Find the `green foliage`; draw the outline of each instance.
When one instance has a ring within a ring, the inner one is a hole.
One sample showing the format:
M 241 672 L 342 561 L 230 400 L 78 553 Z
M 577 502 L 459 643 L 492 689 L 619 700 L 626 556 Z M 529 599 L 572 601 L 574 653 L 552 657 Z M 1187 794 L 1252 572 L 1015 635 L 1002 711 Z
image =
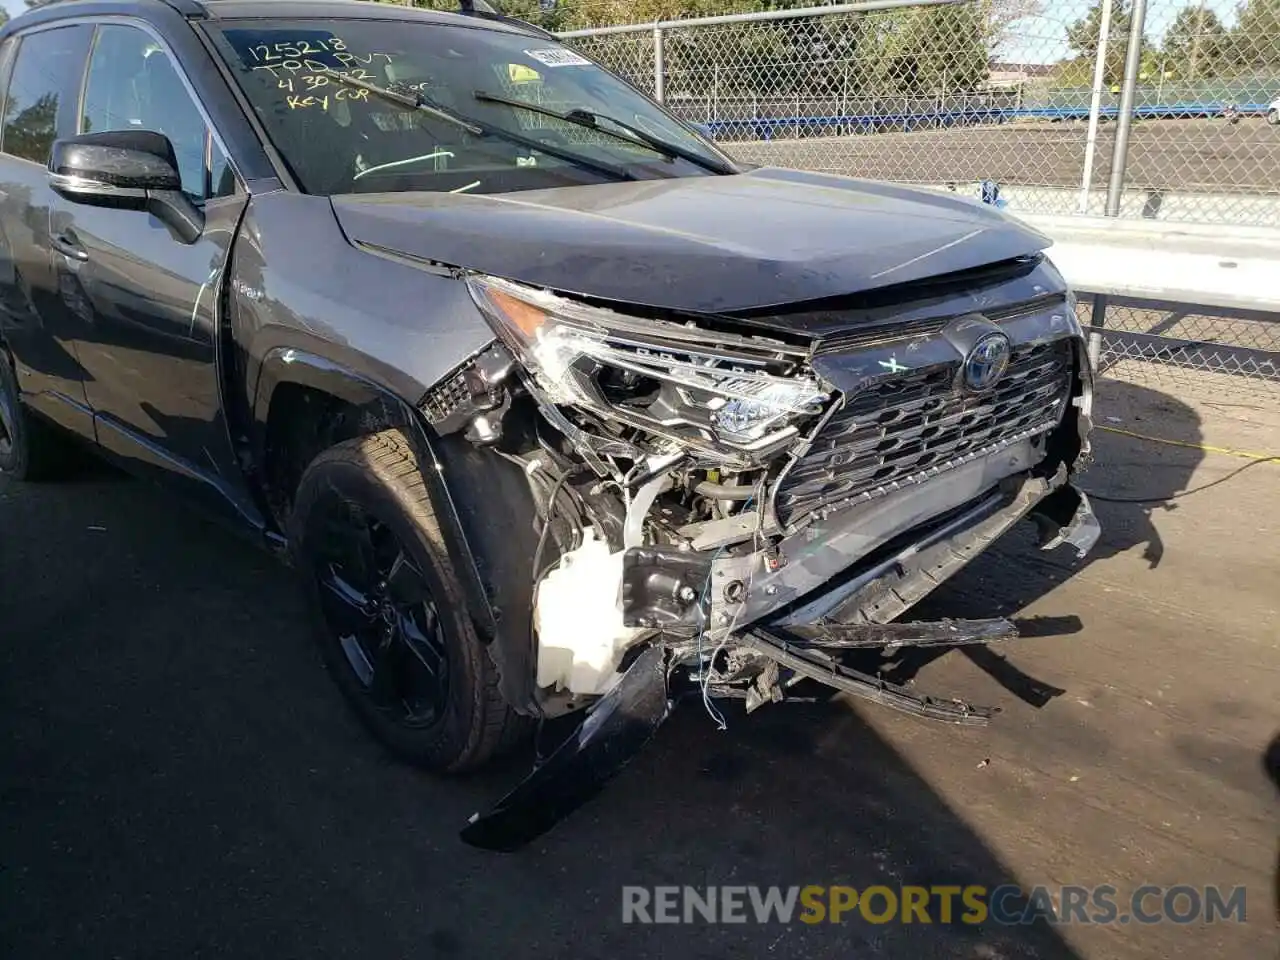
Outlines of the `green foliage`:
M 1167 71 L 1173 72 L 1178 79 L 1194 80 L 1217 75 L 1230 55 L 1231 38 L 1224 24 L 1212 9 L 1202 4 L 1182 8 L 1164 37 L 1163 50 Z
M 1133 13 L 1131 0 L 1114 0 L 1106 57 L 1105 80 L 1108 85 L 1115 86 L 1122 83 L 1130 36 L 1133 28 Z M 1096 59 L 1100 45 L 1102 10 L 1102 0 L 1096 0 L 1083 18 L 1066 27 L 1068 45 L 1077 55 L 1077 59 L 1082 59 L 1090 63 L 1088 85 L 1092 84 L 1092 65 Z M 1152 50 L 1145 36 L 1142 38 L 1144 63 Z
M 1238 68 L 1269 68 L 1274 70 L 1280 66 L 1280 0 L 1246 0 L 1238 6 L 1237 24 L 1230 37 L 1228 57 Z

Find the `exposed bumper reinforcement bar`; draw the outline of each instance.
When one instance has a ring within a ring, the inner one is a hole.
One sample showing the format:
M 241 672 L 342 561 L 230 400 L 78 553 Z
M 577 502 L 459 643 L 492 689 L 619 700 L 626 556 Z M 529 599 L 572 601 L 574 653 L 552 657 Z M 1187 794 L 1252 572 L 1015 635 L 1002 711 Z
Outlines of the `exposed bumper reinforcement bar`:
M 1042 528 L 1041 548 L 1047 550 L 1069 542 L 1081 557 L 1091 549 L 1101 533 L 1086 496 L 1066 480 L 1065 472 L 1053 478 L 1028 478 L 1015 485 L 1011 479 L 943 526 L 909 542 L 892 554 L 866 563 L 841 577 L 839 582 L 789 611 L 764 617 L 765 624 L 792 627 L 828 621 L 885 623 L 893 621 L 958 572 L 1029 513 Z
M 834 660 L 823 658 L 765 629 L 754 629 L 740 639 L 742 643 L 796 673 L 832 687 L 837 690 L 904 712 L 934 720 L 962 725 L 984 725 L 999 712 L 998 708 L 974 706 L 956 699 L 943 699 L 921 694 L 878 677 L 853 670 Z
M 1003 618 L 978 620 L 945 620 L 925 623 L 857 624 L 828 623 L 789 627 L 786 632 L 800 642 L 796 645 L 830 649 L 849 649 L 947 646 L 985 643 L 1015 638 L 1019 635 L 1016 625 Z
M 985 725 L 999 708 L 977 706 L 955 699 L 936 698 L 847 667 L 828 652 L 856 649 L 977 644 L 1017 637 L 1016 625 L 1004 619 L 918 623 L 888 623 L 961 568 L 1022 517 L 1033 512 L 1041 525 L 1043 549 L 1069 543 L 1083 556 L 1097 540 L 1100 530 L 1086 497 L 1059 475 L 1051 479 L 1029 478 L 1015 488 L 987 496 L 951 522 L 859 572 L 840 585 L 769 623 L 754 624 L 731 638 L 732 645 L 749 650 L 778 667 L 871 702 L 928 719 L 962 725 Z M 657 643 L 643 651 L 612 690 L 598 701 L 576 732 L 486 814 L 474 816 L 460 835 L 466 843 L 488 850 L 513 851 L 537 838 L 601 791 L 649 741 L 670 714 L 668 647 Z

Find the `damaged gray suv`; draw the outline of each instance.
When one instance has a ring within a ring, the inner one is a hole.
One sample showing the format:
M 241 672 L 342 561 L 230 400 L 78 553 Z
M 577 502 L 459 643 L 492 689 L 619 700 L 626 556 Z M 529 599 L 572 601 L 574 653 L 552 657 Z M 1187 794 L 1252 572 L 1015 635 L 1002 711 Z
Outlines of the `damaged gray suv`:
M 744 167 L 629 85 L 536 28 L 469 5 L 455 15 L 336 0 L 63 0 L 32 10 L 0 31 L 0 472 L 29 480 L 63 468 L 67 434 L 190 498 L 288 558 L 302 575 L 326 668 L 369 729 L 399 756 L 440 772 L 474 768 L 548 718 L 578 713 L 584 720 L 495 809 L 464 826 L 466 841 L 509 850 L 540 834 L 592 794 L 648 740 L 682 696 L 741 700 L 747 711 L 785 699 L 803 677 L 942 722 L 984 723 L 990 710 L 916 693 L 850 667 L 847 651 L 996 640 L 1015 634 L 1007 620 L 902 623 L 901 615 L 1025 516 L 1040 522 L 1044 545 L 1089 550 L 1099 530 L 1071 476 L 1086 459 L 1092 379 L 1072 294 L 1043 252 L 1048 239 L 994 210 L 953 197 L 814 173 Z

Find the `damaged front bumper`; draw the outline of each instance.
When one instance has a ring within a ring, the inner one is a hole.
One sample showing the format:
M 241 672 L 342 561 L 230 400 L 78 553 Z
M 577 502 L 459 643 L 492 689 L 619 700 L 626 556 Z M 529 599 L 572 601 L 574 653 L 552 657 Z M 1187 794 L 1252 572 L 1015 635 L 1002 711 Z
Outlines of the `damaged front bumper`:
M 820 338 L 805 347 L 708 323 L 639 319 L 493 281 L 475 282 L 474 294 L 503 340 L 454 383 L 463 406 L 444 396 L 431 421 L 440 429 L 461 430 L 521 469 L 537 508 L 538 545 L 531 564 L 536 665 L 533 697 L 510 695 L 522 672 L 507 668 L 527 638 L 518 619 L 494 644 L 508 702 L 532 715 L 553 716 L 587 708 L 582 726 L 488 815 L 473 819 L 463 837 L 477 846 L 508 850 L 538 835 L 600 788 L 656 731 L 683 689 L 706 698 L 741 698 L 749 711 L 783 699 L 801 678 L 927 718 L 962 724 L 985 723 L 995 711 L 950 699 L 929 697 L 852 668 L 841 659 L 849 650 L 985 643 L 1017 635 L 1008 620 L 897 623 L 912 607 L 1025 517 L 1038 523 L 1043 549 L 1069 544 L 1083 557 L 1100 534 L 1089 504 L 1070 479 L 1088 461 L 1092 380 L 1073 301 L 1049 266 L 1028 262 L 1006 285 L 964 295 L 983 310 L 911 319 L 898 304 L 887 304 L 885 334 L 863 331 Z M 919 311 L 938 309 L 925 297 Z
M 835 583 L 798 606 L 784 602 L 770 615 L 722 634 L 715 646 L 753 679 L 744 694 L 748 709 L 785 699 L 785 691 L 798 677 L 818 681 L 838 691 L 928 719 L 964 725 L 985 724 L 998 711 L 952 699 L 930 696 L 850 668 L 837 655 L 849 649 L 948 646 L 1001 641 L 1018 636 L 1016 625 L 1005 619 L 927 623 L 884 623 L 900 614 L 983 551 L 1018 521 L 1031 515 L 1042 530 L 1042 550 L 1070 544 L 1082 559 L 1095 544 L 1101 532 L 1086 495 L 1068 482 L 1065 466 L 1053 477 L 1013 477 L 948 517 L 854 565 Z M 602 790 L 651 739 L 674 707 L 670 682 L 674 667 L 689 656 L 689 642 L 656 640 L 643 650 L 614 687 L 594 705 L 579 729 L 487 814 L 474 816 L 460 835 L 466 843 L 487 850 L 512 851 L 532 841 Z M 804 579 L 792 576 L 789 589 L 801 595 Z M 822 577 L 821 565 L 814 565 L 808 575 Z

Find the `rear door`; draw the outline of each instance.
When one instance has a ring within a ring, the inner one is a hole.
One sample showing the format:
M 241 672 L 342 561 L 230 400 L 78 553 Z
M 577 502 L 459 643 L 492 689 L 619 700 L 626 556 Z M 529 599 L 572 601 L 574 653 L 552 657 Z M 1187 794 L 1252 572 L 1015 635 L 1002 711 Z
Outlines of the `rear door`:
M 0 129 L 0 331 L 13 353 L 25 402 L 57 422 L 88 437 L 94 435 L 75 343 L 89 317 L 86 304 L 62 288 L 51 248 L 50 219 L 56 196 L 48 185 L 46 171 L 52 141 L 75 131 L 80 88 L 93 28 L 83 23 L 45 28 L 10 38 L 6 45 L 11 67 Z

